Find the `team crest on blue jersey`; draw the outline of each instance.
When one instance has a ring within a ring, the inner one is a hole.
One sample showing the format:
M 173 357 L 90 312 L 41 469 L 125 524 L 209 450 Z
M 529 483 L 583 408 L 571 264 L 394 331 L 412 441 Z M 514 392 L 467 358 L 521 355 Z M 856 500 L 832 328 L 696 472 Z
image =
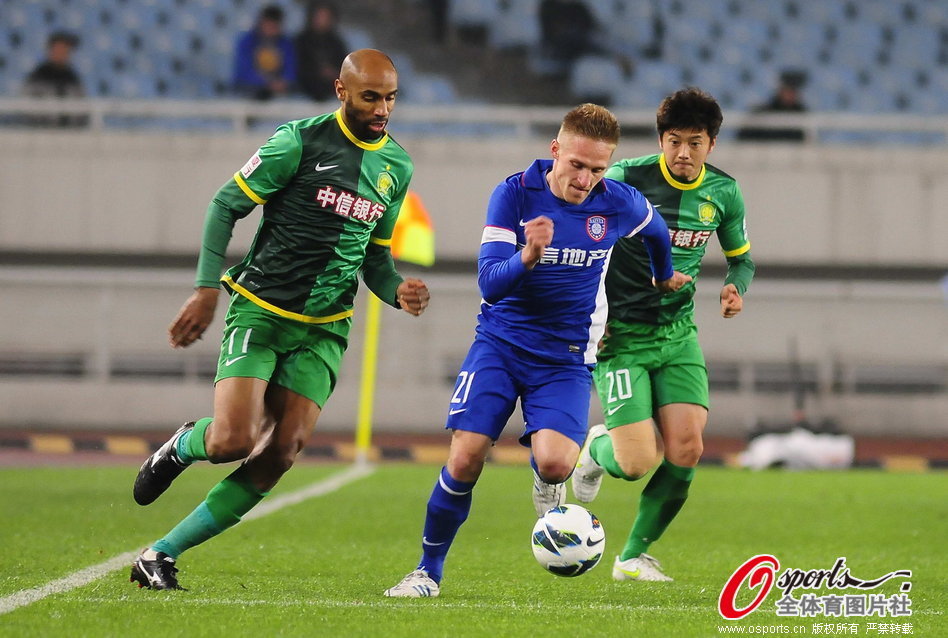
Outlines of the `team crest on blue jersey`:
M 587 219 L 586 228 L 588 234 L 593 240 L 598 241 L 602 240 L 605 237 L 607 228 L 607 221 L 605 217 L 598 215 L 591 216 Z

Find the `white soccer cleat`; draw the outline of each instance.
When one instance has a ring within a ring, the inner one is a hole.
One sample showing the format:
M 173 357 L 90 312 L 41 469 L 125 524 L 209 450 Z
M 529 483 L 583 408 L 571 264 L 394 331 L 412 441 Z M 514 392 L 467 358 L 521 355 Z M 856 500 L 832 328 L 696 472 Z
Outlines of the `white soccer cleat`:
M 548 510 L 561 505 L 565 504 L 565 483 L 554 484 L 550 484 L 543 481 L 538 474 L 534 470 L 533 500 L 536 512 L 538 517 L 542 517 Z
M 573 492 L 577 500 L 584 503 L 592 502 L 596 497 L 601 487 L 604 469 L 592 456 L 590 450 L 593 440 L 599 436 L 608 435 L 608 431 L 604 424 L 598 424 L 590 427 L 572 477 Z
M 615 580 L 620 581 L 634 580 L 641 581 L 654 581 L 669 582 L 674 580 L 662 572 L 660 562 L 650 555 L 643 553 L 640 556 L 623 561 L 617 556 L 614 563 L 612 575 Z
M 398 584 L 384 592 L 385 597 L 404 597 L 408 598 L 437 597 L 440 595 L 440 585 L 432 579 L 425 570 L 420 569 L 416 569 L 404 577 Z

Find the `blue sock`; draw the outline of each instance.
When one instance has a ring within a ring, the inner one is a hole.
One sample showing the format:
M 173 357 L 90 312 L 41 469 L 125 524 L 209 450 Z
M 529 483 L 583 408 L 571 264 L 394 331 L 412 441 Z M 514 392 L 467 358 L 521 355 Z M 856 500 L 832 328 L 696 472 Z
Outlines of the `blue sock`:
M 458 530 L 468 516 L 471 507 L 474 482 L 467 483 L 454 479 L 444 467 L 428 501 L 422 548 L 423 552 L 418 568 L 426 570 L 429 576 L 437 582 L 441 581 L 445 559 Z

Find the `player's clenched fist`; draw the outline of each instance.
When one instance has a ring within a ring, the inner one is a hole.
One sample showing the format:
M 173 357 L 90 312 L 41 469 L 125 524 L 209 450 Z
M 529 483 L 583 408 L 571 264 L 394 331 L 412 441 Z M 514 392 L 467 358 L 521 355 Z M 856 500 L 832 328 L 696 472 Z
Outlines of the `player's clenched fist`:
M 687 283 L 693 280 L 691 276 L 678 271 L 674 271 L 672 278 L 657 282 L 653 281 L 658 290 L 663 293 L 675 292 Z
M 554 228 L 552 220 L 544 216 L 539 216 L 527 222 L 523 225 L 526 244 L 521 252 L 521 259 L 525 266 L 530 269 L 537 263 L 542 256 L 545 248 L 552 243 Z
M 173 348 L 186 347 L 201 337 L 213 318 L 217 303 L 219 292 L 219 288 L 198 287 L 185 303 L 169 327 L 169 343 Z
M 421 280 L 414 278 L 406 278 L 398 287 L 396 291 L 396 299 L 403 310 L 415 316 L 422 314 L 427 307 L 430 297 L 426 284 Z
M 734 284 L 727 284 L 722 289 L 720 294 L 721 308 L 721 313 L 724 318 L 731 318 L 740 313 L 742 309 L 743 301 Z

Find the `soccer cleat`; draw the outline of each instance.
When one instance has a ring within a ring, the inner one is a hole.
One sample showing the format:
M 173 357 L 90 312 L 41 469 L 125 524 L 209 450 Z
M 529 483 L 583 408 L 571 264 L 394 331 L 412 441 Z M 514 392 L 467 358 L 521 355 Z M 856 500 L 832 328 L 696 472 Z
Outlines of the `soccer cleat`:
M 420 569 L 416 569 L 404 577 L 398 584 L 384 591 L 384 596 L 389 597 L 417 598 L 424 597 L 438 597 L 440 594 L 440 588 L 439 584 L 429 577 L 427 571 Z
M 149 560 L 144 557 L 145 549 L 137 558 L 133 564 L 131 571 L 130 582 L 138 582 L 139 588 L 146 588 L 160 590 L 184 590 L 178 583 L 176 575 L 178 571 L 175 560 L 163 552 L 158 552 L 154 560 Z
M 604 469 L 592 456 L 590 449 L 594 439 L 609 433 L 604 424 L 598 424 L 590 428 L 572 477 L 573 492 L 577 500 L 584 503 L 592 502 L 596 497 L 601 487 Z
M 659 561 L 650 555 L 643 553 L 637 557 L 628 559 L 622 562 L 617 555 L 614 563 L 612 575 L 614 580 L 621 581 L 631 580 L 646 581 L 659 581 L 668 582 L 674 580 L 663 573 Z
M 195 422 L 188 422 L 179 428 L 172 437 L 143 463 L 135 480 L 133 491 L 135 501 L 140 505 L 147 505 L 155 501 L 188 466 L 178 457 L 176 448 L 179 438 L 187 431 L 193 429 Z
M 565 504 L 565 483 L 551 484 L 544 482 L 534 470 L 533 500 L 536 512 L 538 517 L 542 517 L 548 510 L 561 505 Z

